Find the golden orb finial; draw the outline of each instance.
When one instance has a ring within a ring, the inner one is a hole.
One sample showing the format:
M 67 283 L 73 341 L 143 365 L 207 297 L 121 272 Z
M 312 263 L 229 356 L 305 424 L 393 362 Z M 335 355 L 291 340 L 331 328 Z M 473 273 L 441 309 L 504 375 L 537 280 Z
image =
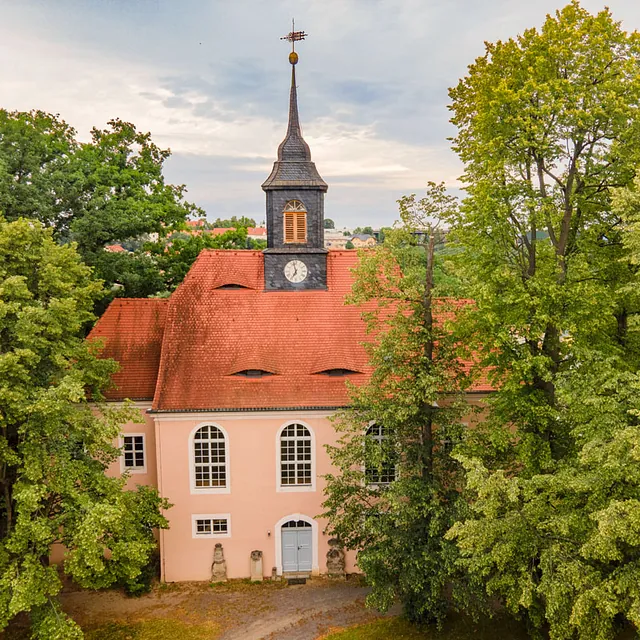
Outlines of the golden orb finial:
M 292 45 L 292 50 L 289 56 L 289 62 L 293 65 L 297 64 L 298 60 L 298 56 L 295 50 L 295 42 L 300 41 L 305 39 L 308 34 L 303 31 L 295 31 L 295 23 L 292 19 L 292 31 L 280 39 L 290 41 Z

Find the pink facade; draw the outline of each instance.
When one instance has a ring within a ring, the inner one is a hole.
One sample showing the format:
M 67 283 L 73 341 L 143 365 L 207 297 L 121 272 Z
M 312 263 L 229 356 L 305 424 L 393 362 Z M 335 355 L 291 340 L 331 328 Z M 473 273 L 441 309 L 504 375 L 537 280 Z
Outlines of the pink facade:
M 332 469 L 324 445 L 335 443 L 336 436 L 327 411 L 238 412 L 163 414 L 146 413 L 145 425 L 130 423 L 124 426 L 123 435 L 143 434 L 145 438 L 146 473 L 132 472 L 127 487 L 144 484 L 157 485 L 162 495 L 174 505 L 166 514 L 170 522 L 170 529 L 160 532 L 162 579 L 169 582 L 210 579 L 214 545 L 219 541 L 223 545 L 229 578 L 249 577 L 251 550 L 262 550 L 265 576 L 269 576 L 273 566 L 282 575 L 282 524 L 291 520 L 308 522 L 311 526 L 311 574 L 325 573 L 329 536 L 325 531 L 326 521 L 318 517 L 322 511 L 324 476 Z M 224 435 L 227 478 L 223 488 L 197 488 L 194 479 L 194 433 L 204 425 L 216 426 Z M 302 486 L 281 486 L 281 435 L 284 427 L 291 424 L 302 424 L 311 435 L 311 484 Z M 228 533 L 199 536 L 194 530 L 194 516 L 220 516 L 228 520 Z M 356 572 L 355 554 L 347 553 L 347 572 Z M 124 468 L 122 460 L 109 471 L 118 474 Z
M 171 528 L 160 532 L 161 571 L 163 580 L 169 582 L 210 580 L 214 545 L 219 542 L 223 545 L 228 578 L 249 578 L 251 551 L 262 550 L 264 576 L 269 577 L 274 566 L 280 576 L 283 572 L 283 523 L 301 520 L 309 524 L 311 568 L 299 567 L 301 573 L 325 574 L 329 535 L 325 532 L 326 521 L 321 518 L 325 484 L 323 476 L 333 470 L 324 445 L 336 443 L 336 434 L 328 411 L 311 411 L 163 413 L 148 412 L 148 403 L 137 403 L 145 417 L 145 424 L 128 423 L 123 429 L 123 436 L 144 434 L 146 472 L 133 471 L 126 486 L 133 488 L 138 484 L 157 486 L 161 494 L 174 505 L 166 514 Z M 282 486 L 282 433 L 290 424 L 303 425 L 311 436 L 311 483 L 300 486 Z M 198 487 L 195 476 L 196 464 L 193 435 L 203 426 L 215 426 L 224 437 L 224 487 Z M 227 520 L 227 532 L 198 534 L 195 524 L 199 516 Z M 347 572 L 357 572 L 356 553 L 347 552 Z M 485 394 L 477 394 L 468 398 L 473 405 L 482 403 Z M 115 475 L 125 468 L 123 459 L 109 470 Z
M 136 485 L 158 486 L 157 459 L 155 454 L 156 446 L 156 439 L 154 422 L 148 417 L 147 412 L 151 407 L 151 402 L 135 402 L 136 406 L 140 409 L 141 417 L 141 422 L 129 422 L 123 426 L 122 435 L 118 441 L 117 446 L 124 447 L 124 437 L 135 438 L 142 437 L 143 454 L 144 462 L 143 466 L 127 467 L 123 455 L 109 467 L 107 474 L 115 476 L 119 475 L 126 471 L 129 475 L 125 487 L 127 489 L 135 489 Z

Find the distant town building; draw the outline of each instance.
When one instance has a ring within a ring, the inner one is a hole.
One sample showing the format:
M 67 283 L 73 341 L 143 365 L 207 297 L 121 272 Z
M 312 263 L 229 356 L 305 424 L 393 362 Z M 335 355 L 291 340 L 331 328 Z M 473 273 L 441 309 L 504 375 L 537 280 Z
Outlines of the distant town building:
M 329 229 L 325 229 L 324 234 L 324 247 L 328 249 L 344 249 L 349 237 L 344 235 L 344 232 L 341 230 Z
M 368 234 L 355 234 L 350 239 L 355 248 L 373 247 L 376 243 L 376 239 L 372 235 Z
M 121 245 L 117 244 L 112 244 L 114 245 L 109 245 L 105 246 L 104 250 L 108 252 L 115 253 L 126 252 L 126 251 Z

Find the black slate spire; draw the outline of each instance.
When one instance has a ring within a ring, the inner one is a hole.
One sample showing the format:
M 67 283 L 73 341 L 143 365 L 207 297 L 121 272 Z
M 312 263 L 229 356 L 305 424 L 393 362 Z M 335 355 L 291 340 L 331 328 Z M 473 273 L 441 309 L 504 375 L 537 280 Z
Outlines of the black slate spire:
M 262 186 L 264 191 L 283 187 L 320 188 L 325 192 L 329 187 L 320 176 L 312 160 L 309 146 L 303 139 L 299 120 L 295 71 L 295 65 L 298 60 L 297 54 L 293 51 L 289 58 L 292 68 L 289 113 L 289 120 L 286 136 L 279 146 L 277 160 L 270 175 Z
M 302 31 L 295 31 L 295 26 L 292 22 L 292 31 L 283 38 L 293 45 L 288 59 L 292 67 L 287 133 L 278 148 L 278 154 L 271 173 L 262 186 L 266 194 L 267 247 L 264 251 L 264 291 L 327 290 L 327 251 L 324 247 L 324 197 L 328 187 L 321 177 L 312 161 L 309 147 L 302 136 L 298 111 L 295 66 L 298 61 L 298 56 L 294 49 L 296 41 L 303 40 L 307 34 Z

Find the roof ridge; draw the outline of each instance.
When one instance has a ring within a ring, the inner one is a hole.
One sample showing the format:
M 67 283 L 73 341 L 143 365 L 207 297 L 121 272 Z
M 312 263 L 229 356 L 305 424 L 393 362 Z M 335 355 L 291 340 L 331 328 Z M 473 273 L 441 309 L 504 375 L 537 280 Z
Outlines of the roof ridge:
M 119 301 L 134 301 L 165 302 L 169 300 L 169 297 L 127 297 L 117 297 L 112 300 L 110 304 Z

